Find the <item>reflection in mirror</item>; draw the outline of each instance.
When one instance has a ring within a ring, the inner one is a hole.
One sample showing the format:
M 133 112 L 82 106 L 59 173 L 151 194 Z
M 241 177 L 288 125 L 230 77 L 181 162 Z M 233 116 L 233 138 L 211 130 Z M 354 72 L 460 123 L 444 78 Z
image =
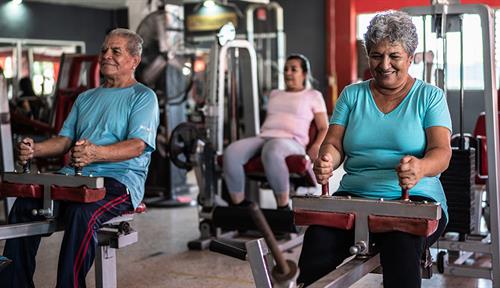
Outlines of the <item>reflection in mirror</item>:
M 23 92 L 20 88 L 20 80 L 26 78 L 31 80 L 33 94 L 32 96 L 49 98 L 54 92 L 57 80 L 60 64 L 61 55 L 71 53 L 81 53 L 85 52 L 85 46 L 84 42 L 78 41 L 37 40 L 31 39 L 22 39 L 0 38 L 0 68 L 8 82 L 8 96 L 9 100 L 18 98 Z

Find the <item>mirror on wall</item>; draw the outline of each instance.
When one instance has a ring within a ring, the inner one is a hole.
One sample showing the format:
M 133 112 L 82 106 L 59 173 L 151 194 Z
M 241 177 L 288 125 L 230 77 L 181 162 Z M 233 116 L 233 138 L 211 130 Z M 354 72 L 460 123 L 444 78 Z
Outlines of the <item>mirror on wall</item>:
M 14 100 L 23 93 L 26 93 L 26 83 L 30 84 L 32 91 L 29 91 L 36 97 L 49 98 L 54 93 L 60 66 L 61 57 L 63 54 L 76 53 L 85 53 L 85 43 L 81 41 L 38 40 L 34 39 L 26 39 L 0 38 L 0 68 L 8 82 L 8 96 L 9 100 Z

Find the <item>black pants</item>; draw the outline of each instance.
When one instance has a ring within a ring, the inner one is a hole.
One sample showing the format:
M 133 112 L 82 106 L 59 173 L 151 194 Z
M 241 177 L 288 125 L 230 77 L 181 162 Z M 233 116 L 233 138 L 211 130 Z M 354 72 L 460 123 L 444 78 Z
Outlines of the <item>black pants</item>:
M 447 221 L 443 211 L 437 230 L 430 236 L 426 238 L 401 232 L 373 233 L 371 238 L 380 253 L 380 259 L 383 270 L 383 283 L 385 288 L 401 288 L 399 287 L 412 288 L 421 287 L 421 267 L 420 263 L 422 255 L 425 249 L 431 245 L 441 236 L 445 229 Z M 296 283 L 303 283 L 307 286 L 332 271 L 348 257 L 350 256 L 349 249 L 354 243 L 354 230 L 344 230 L 321 226 L 309 226 L 305 233 L 303 244 L 298 266 L 300 270 L 300 274 Z M 422 201 L 423 197 L 410 197 L 414 200 Z
M 96 230 L 102 227 L 102 223 L 133 209 L 130 198 L 124 185 L 110 178 L 105 178 L 106 195 L 104 199 L 91 203 L 85 203 L 67 202 L 61 203 L 59 220 L 64 221 L 64 235 L 60 250 L 57 277 L 57 287 L 85 287 L 85 277 L 93 263 L 97 247 Z M 36 265 L 35 258 L 41 239 L 40 235 L 32 236 L 7 240 L 4 250 L 4 256 L 14 261 L 0 273 L 0 287 L 34 287 L 33 277 Z M 15 202 L 12 210 L 9 215 L 9 223 L 12 224 L 32 221 L 43 220 L 44 218 L 31 215 L 32 209 L 42 207 L 41 199 L 18 198 Z

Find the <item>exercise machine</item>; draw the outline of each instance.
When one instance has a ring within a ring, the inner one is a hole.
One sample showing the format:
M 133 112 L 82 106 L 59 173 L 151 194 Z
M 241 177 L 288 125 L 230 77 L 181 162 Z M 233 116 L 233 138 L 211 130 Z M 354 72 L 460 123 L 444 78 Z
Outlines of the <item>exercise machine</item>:
M 462 17 L 469 14 L 478 16 L 480 20 L 482 41 L 484 89 L 485 119 L 487 138 L 486 143 L 488 147 L 487 164 L 488 179 L 486 183 L 490 214 L 490 227 L 488 235 L 476 235 L 480 222 L 481 209 L 477 202 L 481 202 L 481 198 L 473 188 L 475 173 L 474 162 L 474 154 L 464 149 L 463 143 L 454 151 L 450 167 L 441 177 L 450 208 L 450 215 L 448 231 L 457 232 L 461 235 L 455 240 L 443 239 L 434 245 L 440 249 L 437 261 L 440 272 L 452 275 L 491 279 L 494 287 L 500 287 L 500 258 L 499 223 L 498 172 L 499 166 L 498 153 L 499 149 L 498 130 L 498 105 L 495 70 L 494 51 L 493 11 L 487 6 L 474 4 L 467 5 L 438 3 L 428 7 L 412 7 L 404 9 L 410 15 L 423 18 L 432 17 L 437 33 L 443 41 L 444 62 L 446 58 L 447 40 L 446 36 L 447 32 L 462 32 Z M 491 267 L 476 267 L 464 264 L 475 253 L 489 254 L 491 258 Z M 461 69 L 460 109 L 463 110 L 463 55 Z M 444 83 L 446 72 L 446 65 L 444 65 L 437 82 L 446 90 Z M 459 253 L 459 258 L 453 261 L 448 261 L 446 252 Z M 467 171 L 465 174 L 456 172 Z
M 41 207 L 32 211 L 33 216 L 42 216 L 44 220 L 15 224 L 0 225 L 0 240 L 37 235 L 47 235 L 63 229 L 62 224 L 57 220 L 59 203 L 56 201 L 68 201 L 88 203 L 97 201 L 104 198 L 106 191 L 104 187 L 104 177 L 82 176 L 77 170 L 74 175 L 67 175 L 47 173 L 32 173 L 27 165 L 23 167 L 23 172 L 3 172 L 0 184 L 0 198 L 7 197 L 21 197 L 41 199 L 42 203 Z M 138 233 L 130 227 L 129 221 L 133 220 L 133 213 L 141 213 L 145 211 L 145 206 L 141 205 L 135 211 L 110 219 L 97 233 L 99 247 L 97 251 L 95 263 L 96 271 L 96 287 L 117 287 L 116 270 L 116 249 L 123 248 L 138 241 Z
M 284 83 L 284 73 L 283 68 L 285 64 L 286 51 L 284 25 L 283 8 L 276 2 L 271 2 L 267 4 L 252 4 L 247 7 L 246 12 L 246 18 L 247 38 L 250 43 L 254 43 L 254 46 L 258 55 L 258 69 L 259 83 L 261 83 L 260 95 L 268 95 L 271 90 L 277 88 L 281 90 L 285 88 Z M 266 26 L 263 30 L 271 30 L 269 31 L 262 31 L 256 32 L 259 26 Z M 274 20 L 270 15 L 270 11 L 274 12 Z M 271 25 L 273 20 L 276 25 Z M 256 23 L 262 23 L 262 25 L 256 25 Z
M 420 236 L 428 236 L 436 230 L 441 216 L 441 208 L 439 203 L 418 202 L 410 201 L 408 194 L 403 192 L 401 200 L 373 200 L 344 196 L 329 196 L 328 185 L 324 185 L 322 195 L 294 196 L 294 203 L 295 223 L 299 225 L 322 225 L 347 230 L 354 229 L 354 242 L 349 251 L 353 255 L 337 268 L 314 283 L 309 287 L 349 287 L 365 275 L 379 268 L 380 262 L 376 247 L 370 241 L 370 232 L 377 233 L 395 231 L 400 231 Z M 278 245 L 265 219 L 257 206 L 253 204 L 249 211 L 264 237 L 247 242 L 243 249 L 228 245 L 218 247 L 217 252 L 241 259 L 247 259 L 250 264 L 256 287 L 296 287 L 296 279 L 298 275 L 297 265 L 292 260 L 285 260 L 282 254 L 283 248 Z M 423 276 L 429 279 L 432 274 L 432 262 L 428 260 L 427 253 L 423 253 L 426 258 L 422 260 Z
M 200 206 L 199 218 L 200 238 L 188 243 L 189 249 L 206 249 L 213 239 L 231 238 L 236 235 L 238 230 L 257 230 L 249 214 L 239 207 L 229 207 L 227 202 L 222 197 L 225 188 L 222 178 L 222 157 L 224 146 L 240 138 L 258 135 L 260 127 L 256 53 L 249 41 L 235 39 L 235 28 L 231 23 L 222 27 L 210 52 L 206 104 L 203 108 L 205 124 L 184 123 L 175 128 L 171 135 L 170 148 L 170 156 L 174 164 L 185 169 L 194 169 L 199 187 L 198 202 Z M 296 228 L 293 224 L 293 215 L 291 211 L 278 211 L 269 208 L 265 213 L 275 232 L 296 232 Z M 314 185 L 310 159 L 305 155 L 294 155 L 286 161 L 294 178 L 308 178 L 308 185 Z M 246 164 L 244 168 L 248 178 L 266 182 L 260 157 L 255 157 Z M 255 181 L 247 181 L 245 192 L 248 198 L 258 196 L 259 188 Z M 245 66 L 241 60 L 247 54 L 251 66 Z M 297 245 L 301 243 L 301 236 L 295 238 Z M 241 73 L 232 74 L 241 69 Z M 226 93 L 226 87 L 231 87 Z M 243 70 L 243 66 L 250 69 Z

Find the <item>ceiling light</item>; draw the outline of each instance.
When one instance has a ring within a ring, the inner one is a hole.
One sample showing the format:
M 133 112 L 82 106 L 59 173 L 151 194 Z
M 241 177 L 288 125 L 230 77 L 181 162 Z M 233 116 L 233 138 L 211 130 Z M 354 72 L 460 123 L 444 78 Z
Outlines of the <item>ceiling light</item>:
M 203 2 L 203 6 L 206 8 L 212 8 L 216 6 L 215 2 L 212 0 L 208 0 Z
M 22 4 L 22 1 L 24 0 L 12 0 L 12 3 L 16 5 L 18 5 Z

